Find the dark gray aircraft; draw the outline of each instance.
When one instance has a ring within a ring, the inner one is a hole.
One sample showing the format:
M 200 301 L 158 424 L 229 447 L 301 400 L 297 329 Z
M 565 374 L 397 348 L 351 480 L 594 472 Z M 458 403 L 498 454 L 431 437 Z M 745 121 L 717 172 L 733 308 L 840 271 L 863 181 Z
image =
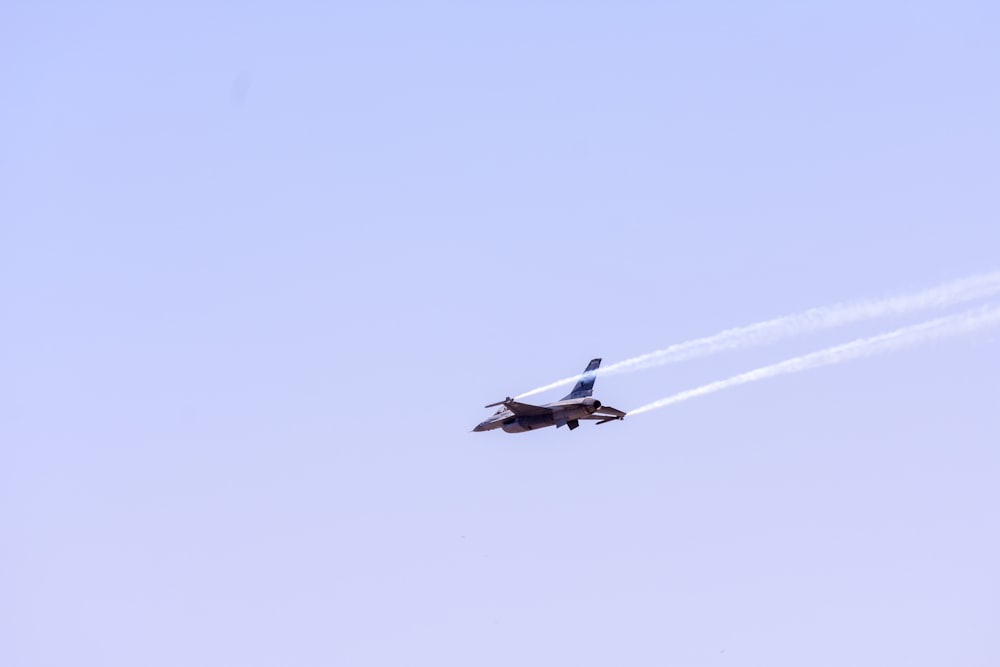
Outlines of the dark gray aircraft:
M 621 420 L 626 416 L 626 412 L 602 405 L 600 401 L 591 397 L 595 380 L 595 372 L 600 366 L 601 358 L 591 360 L 580 379 L 569 394 L 559 401 L 539 406 L 519 402 L 510 398 L 484 407 L 501 406 L 494 415 L 474 428 L 474 432 L 486 431 L 501 428 L 508 433 L 518 433 L 555 425 L 557 427 L 567 426 L 571 430 L 578 428 L 580 420 L 594 420 L 598 425 L 614 420 Z

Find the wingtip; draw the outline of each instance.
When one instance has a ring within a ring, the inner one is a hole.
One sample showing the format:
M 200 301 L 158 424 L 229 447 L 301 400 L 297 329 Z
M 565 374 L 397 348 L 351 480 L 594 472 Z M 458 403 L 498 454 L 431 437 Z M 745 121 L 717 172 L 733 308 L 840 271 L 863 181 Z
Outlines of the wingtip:
M 498 407 L 496 406 L 504 405 L 510 403 L 513 399 L 508 396 L 505 400 L 498 402 L 486 405 L 485 408 Z

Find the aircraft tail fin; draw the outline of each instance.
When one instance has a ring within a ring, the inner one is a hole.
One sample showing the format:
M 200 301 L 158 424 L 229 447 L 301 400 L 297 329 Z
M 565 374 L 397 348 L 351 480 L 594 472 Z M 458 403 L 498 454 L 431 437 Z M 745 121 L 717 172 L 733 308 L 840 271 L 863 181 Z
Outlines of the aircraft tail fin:
M 561 400 L 566 400 L 587 397 L 592 395 L 594 385 L 596 378 L 595 372 L 600 366 L 602 358 L 594 358 L 588 365 L 584 371 L 580 379 L 573 388 L 573 390 Z

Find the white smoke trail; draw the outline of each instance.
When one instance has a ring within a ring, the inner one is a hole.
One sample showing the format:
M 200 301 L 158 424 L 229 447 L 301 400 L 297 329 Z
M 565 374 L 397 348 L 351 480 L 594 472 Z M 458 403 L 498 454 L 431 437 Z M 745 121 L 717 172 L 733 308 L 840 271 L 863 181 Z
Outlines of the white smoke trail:
M 895 350 L 944 337 L 973 332 L 986 327 L 1000 324 L 1000 307 L 993 304 L 956 315 L 943 317 L 868 338 L 864 338 L 794 358 L 685 391 L 640 407 L 627 413 L 632 416 L 685 401 L 736 386 L 778 376 L 841 363 Z
M 805 311 L 722 331 L 712 335 L 675 344 L 666 348 L 615 363 L 598 370 L 597 375 L 629 372 L 692 359 L 724 351 L 761 345 L 796 335 L 846 325 L 876 318 L 907 314 L 928 309 L 945 307 L 1000 294 L 1000 270 L 950 282 L 918 292 L 880 299 L 859 300 L 810 309 Z M 582 376 L 574 375 L 517 395 L 519 399 L 576 382 Z

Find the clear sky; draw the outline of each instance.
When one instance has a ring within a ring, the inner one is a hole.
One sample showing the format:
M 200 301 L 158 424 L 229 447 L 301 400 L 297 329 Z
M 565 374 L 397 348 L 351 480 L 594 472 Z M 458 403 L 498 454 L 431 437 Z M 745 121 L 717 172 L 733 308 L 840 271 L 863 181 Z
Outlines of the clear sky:
M 524 434 L 470 433 L 490 402 L 575 373 L 596 355 L 609 363 L 730 327 L 841 300 L 900 293 L 1000 267 L 1000 49 L 996 2 L 236 3 L 97 2 L 7 2 L 0 9 L 0 659 L 3 666 L 540 665 L 992 666 L 1000 664 L 1000 409 L 1000 335 L 996 330 L 736 388 L 611 424 Z M 923 315 L 862 324 L 648 371 L 598 379 L 595 396 L 622 409 L 809 351 L 919 321 Z

